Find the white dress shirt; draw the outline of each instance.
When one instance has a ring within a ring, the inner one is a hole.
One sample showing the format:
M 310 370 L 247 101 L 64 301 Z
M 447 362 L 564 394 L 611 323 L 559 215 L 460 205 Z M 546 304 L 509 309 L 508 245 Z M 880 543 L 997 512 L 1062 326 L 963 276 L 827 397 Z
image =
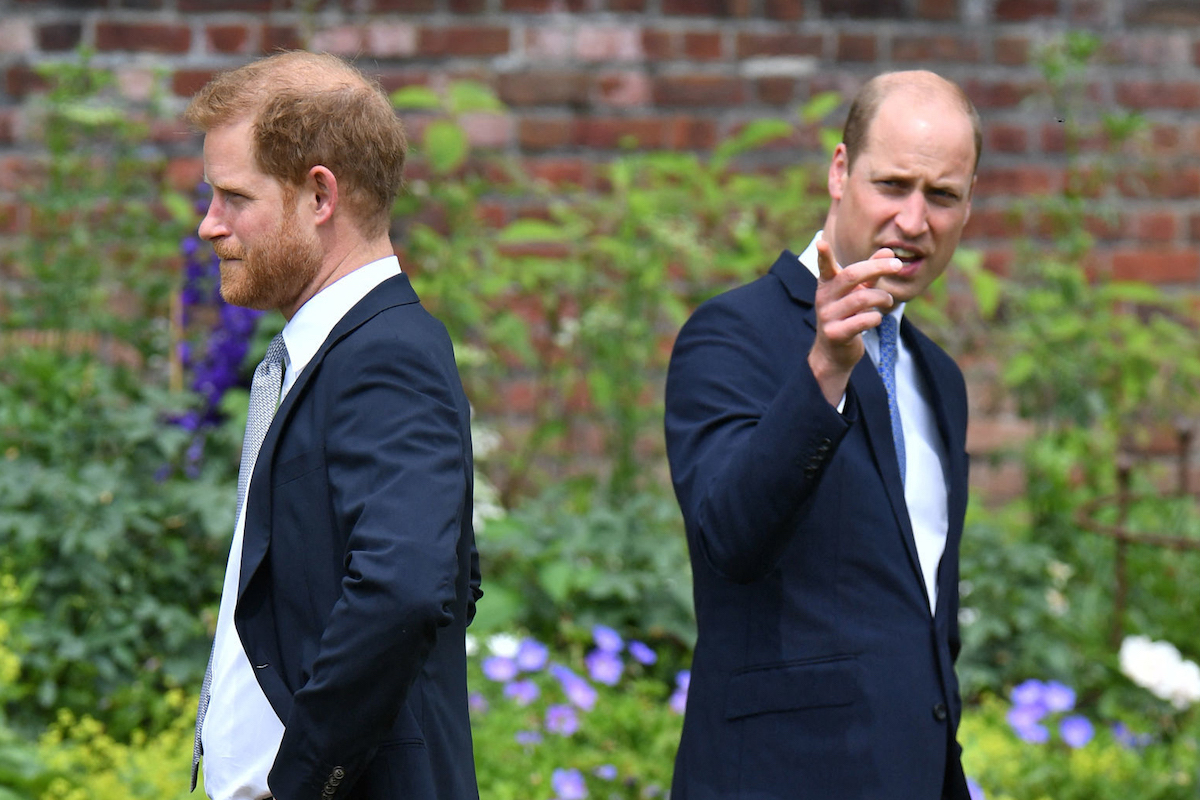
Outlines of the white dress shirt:
M 262 691 L 234 626 L 233 616 L 239 578 L 245 521 L 244 506 L 236 525 L 225 576 L 214 642 L 211 697 L 202 728 L 204 783 L 206 794 L 214 800 L 257 800 L 271 796 L 267 781 L 285 729 Z M 393 256 L 360 267 L 319 292 L 302 306 L 282 330 L 288 356 L 281 389 L 281 399 L 285 397 L 299 375 L 346 312 L 383 281 L 401 272 L 398 259 Z
M 936 610 L 937 594 L 937 572 L 945 547 L 948 530 L 948 485 L 945 473 L 946 456 L 944 444 L 922 377 L 902 336 L 898 340 L 896 371 L 896 392 L 906 453 L 906 464 L 904 490 L 920 564 L 932 613 Z M 816 244 L 823 234 L 820 230 L 800 257 L 802 264 L 819 279 Z M 878 329 L 874 328 L 863 333 L 865 350 L 874 364 L 878 365 L 880 344 Z M 902 320 L 905 304 L 901 303 L 890 311 L 899 324 Z

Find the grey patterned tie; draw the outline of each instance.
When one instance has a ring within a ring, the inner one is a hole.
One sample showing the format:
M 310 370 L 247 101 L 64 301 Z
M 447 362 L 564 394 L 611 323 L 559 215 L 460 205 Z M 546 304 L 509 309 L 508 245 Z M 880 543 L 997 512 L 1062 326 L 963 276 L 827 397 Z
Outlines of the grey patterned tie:
M 906 475 L 906 455 L 904 437 L 896 394 L 895 370 L 898 351 L 898 322 L 894 316 L 885 314 L 879 328 L 880 352 L 877 368 L 886 390 L 894 443 L 897 456 L 900 475 L 903 483 Z
M 248 412 L 239 472 L 235 525 L 241 514 L 251 473 L 257 456 L 278 405 L 281 390 L 286 349 L 282 334 L 278 334 L 270 341 L 265 357 L 255 370 L 252 380 Z M 202 753 L 201 736 L 202 726 L 210 700 L 212 676 L 213 653 L 210 649 L 210 657 L 201 689 L 196 721 L 191 778 L 191 790 L 196 789 L 199 761 Z

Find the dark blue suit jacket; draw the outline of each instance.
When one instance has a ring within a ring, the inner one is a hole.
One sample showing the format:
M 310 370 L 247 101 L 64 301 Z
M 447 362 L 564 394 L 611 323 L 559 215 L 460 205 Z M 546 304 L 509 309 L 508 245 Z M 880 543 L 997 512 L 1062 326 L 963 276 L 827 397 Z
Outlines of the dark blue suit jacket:
M 967 796 L 955 736 L 961 706 L 953 664 L 958 651 L 958 553 L 967 496 L 966 393 L 961 373 L 949 357 L 905 320 L 901 334 L 915 357 L 946 446 L 949 531 L 939 573 L 936 615 L 930 611 L 893 446 L 885 389 L 869 358 L 864 357 L 852 374 L 842 415 L 825 400 L 806 360 L 816 332 L 813 299 L 817 281 L 791 252 L 783 252 L 767 276 L 704 303 L 681 330 L 672 355 L 666 387 L 666 440 L 674 485 L 684 515 L 693 570 L 698 633 L 682 739 L 676 762 L 671 800 L 761 799 L 800 800 L 934 800 Z
M 345 315 L 297 379 L 278 410 L 259 453 L 249 494 L 235 624 L 258 680 L 286 731 L 268 782 L 276 798 L 405 798 L 409 800 L 475 800 L 477 796 L 467 704 L 464 634 L 478 596 L 479 579 L 472 524 L 472 461 L 468 409 L 446 330 L 422 308 L 406 276 L 399 275 L 379 285 Z

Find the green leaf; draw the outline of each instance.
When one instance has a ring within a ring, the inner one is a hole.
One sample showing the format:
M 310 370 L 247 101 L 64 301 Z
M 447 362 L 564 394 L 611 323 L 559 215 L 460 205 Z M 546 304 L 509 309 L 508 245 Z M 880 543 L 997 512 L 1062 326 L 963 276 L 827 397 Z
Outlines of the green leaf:
M 428 87 L 419 85 L 401 87 L 390 95 L 391 104 L 396 108 L 403 110 L 434 110 L 442 107 L 442 101 L 439 95 Z
M 841 131 L 831 128 L 824 128 L 819 133 L 819 138 L 824 149 L 831 155 L 836 148 L 841 142 Z
M 809 99 L 800 110 L 799 115 L 802 121 L 809 124 L 823 120 L 839 107 L 842 100 L 841 96 L 838 92 L 828 91 L 817 94 Z
M 524 218 L 515 221 L 504 228 L 497 236 L 498 241 L 509 244 L 522 243 L 553 242 L 565 241 L 570 238 L 570 234 L 564 227 L 545 220 L 530 218 Z
M 424 139 L 425 154 L 434 172 L 439 175 L 446 175 L 455 171 L 464 163 L 469 151 L 469 144 L 466 132 L 454 122 L 447 120 L 434 120 L 426 129 Z
M 448 90 L 450 111 L 457 114 L 484 111 L 503 111 L 504 106 L 488 86 L 474 81 L 456 81 L 450 85 Z
M 736 135 L 721 142 L 714 152 L 711 163 L 715 171 L 723 171 L 730 160 L 738 155 L 760 147 L 769 142 L 791 135 L 794 129 L 791 124 L 779 119 L 761 119 L 749 123 Z

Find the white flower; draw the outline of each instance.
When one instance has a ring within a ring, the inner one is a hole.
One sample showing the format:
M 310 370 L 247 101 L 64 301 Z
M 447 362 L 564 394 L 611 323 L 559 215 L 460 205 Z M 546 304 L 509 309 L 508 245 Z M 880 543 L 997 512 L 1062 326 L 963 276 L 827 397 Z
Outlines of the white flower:
M 580 328 L 580 323 L 579 319 L 572 317 L 565 317 L 560 322 L 558 332 L 554 335 L 553 340 L 554 344 L 560 348 L 567 349 L 574 343 L 578 335 Z
M 1144 636 L 1129 636 L 1123 641 L 1119 653 L 1120 670 L 1136 684 L 1150 691 L 1160 698 L 1171 702 L 1176 708 L 1181 710 L 1200 700 L 1200 666 L 1189 660 L 1183 659 L 1177 648 L 1167 641 L 1154 641 Z
M 1047 565 L 1046 569 L 1055 587 L 1060 589 L 1064 587 L 1065 585 L 1073 575 L 1074 571 L 1069 564 L 1055 560 L 1051 560 Z
M 960 626 L 965 627 L 972 625 L 977 621 L 980 615 L 977 609 L 970 607 L 963 607 L 959 610 L 958 619 Z
M 474 482 L 474 492 L 472 512 L 473 516 L 473 527 L 477 534 L 484 530 L 489 520 L 504 518 L 506 512 L 499 500 L 498 494 L 494 486 L 476 471 Z
M 473 656 L 477 654 L 479 649 L 479 644 L 477 638 L 473 635 L 469 633 L 465 635 L 465 650 L 467 656 Z
M 1060 617 L 1066 614 L 1069 608 L 1069 602 L 1064 594 L 1057 589 L 1052 588 L 1047 590 L 1046 595 L 1046 601 L 1050 612 L 1053 616 Z
M 471 430 L 473 457 L 477 460 L 485 459 L 501 447 L 502 439 L 500 433 L 493 428 L 476 422 L 472 419 Z
M 515 658 L 520 646 L 520 641 L 517 637 L 510 634 L 501 633 L 490 636 L 487 640 L 487 646 L 492 655 L 510 659 Z

